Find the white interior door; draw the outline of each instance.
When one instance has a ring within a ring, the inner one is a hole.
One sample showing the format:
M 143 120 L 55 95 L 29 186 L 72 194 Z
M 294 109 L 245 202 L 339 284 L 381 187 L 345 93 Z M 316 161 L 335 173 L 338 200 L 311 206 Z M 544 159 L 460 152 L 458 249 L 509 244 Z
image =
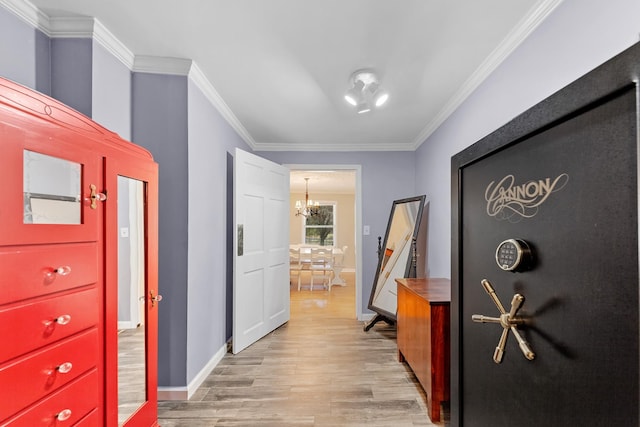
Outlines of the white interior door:
M 289 320 L 290 314 L 289 287 L 289 169 L 236 148 L 234 163 L 234 279 L 233 302 L 233 354 L 239 352 Z

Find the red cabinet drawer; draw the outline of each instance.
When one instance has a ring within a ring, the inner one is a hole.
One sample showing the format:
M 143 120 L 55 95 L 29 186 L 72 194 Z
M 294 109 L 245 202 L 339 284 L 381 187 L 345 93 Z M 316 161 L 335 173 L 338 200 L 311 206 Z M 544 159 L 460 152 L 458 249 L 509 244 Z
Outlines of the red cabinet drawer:
M 40 401 L 32 407 L 18 415 L 1 423 L 0 427 L 61 427 L 72 426 L 98 407 L 98 390 L 99 384 L 97 371 L 94 370 L 46 398 Z
M 82 334 L 43 349 L 24 358 L 0 368 L 0 384 L 6 385 L 13 384 L 13 387 L 0 386 L 0 420 L 5 419 L 27 407 L 32 403 L 70 382 L 77 377 L 95 367 L 98 360 L 98 333 L 96 328 Z
M 104 425 L 100 421 L 100 412 L 96 409 L 89 414 L 84 418 L 74 425 L 74 427 L 98 427 Z
M 55 245 L 30 246 L 19 248 L 0 248 L 0 301 L 0 305 L 89 284 L 96 283 L 97 279 L 98 252 L 96 243 L 87 243 Z
M 0 362 L 6 361 L 10 359 L 29 352 L 89 328 L 97 324 L 99 319 L 99 296 L 97 287 L 82 291 L 39 301 L 32 303 L 0 310 L 0 336 L 2 340 L 0 347 Z

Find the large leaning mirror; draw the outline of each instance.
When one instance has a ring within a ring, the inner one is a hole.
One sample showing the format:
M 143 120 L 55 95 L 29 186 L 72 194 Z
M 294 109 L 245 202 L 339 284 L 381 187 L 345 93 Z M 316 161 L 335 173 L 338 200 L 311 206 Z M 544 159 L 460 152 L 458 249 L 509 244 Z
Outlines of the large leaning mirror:
M 394 323 L 396 319 L 397 305 L 397 289 L 396 278 L 416 277 L 416 247 L 422 220 L 426 196 L 425 195 L 393 201 L 388 224 L 382 245 L 379 249 L 379 258 L 375 277 L 369 301 L 368 308 L 378 314 L 365 326 L 365 332 L 377 322 L 383 320 L 389 323 Z
M 144 182 L 118 175 L 118 424 L 122 425 L 146 400 L 146 380 L 145 351 L 146 344 L 145 323 L 145 261 Z

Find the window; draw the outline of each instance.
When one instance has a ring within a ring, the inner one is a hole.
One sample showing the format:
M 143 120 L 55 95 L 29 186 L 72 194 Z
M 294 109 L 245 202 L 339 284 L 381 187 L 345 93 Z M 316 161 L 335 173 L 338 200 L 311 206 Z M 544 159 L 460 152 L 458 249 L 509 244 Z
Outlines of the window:
M 324 203 L 320 202 L 319 210 L 317 215 L 306 217 L 304 229 L 304 238 L 305 244 L 309 244 L 325 246 L 334 246 L 335 210 L 335 204 Z

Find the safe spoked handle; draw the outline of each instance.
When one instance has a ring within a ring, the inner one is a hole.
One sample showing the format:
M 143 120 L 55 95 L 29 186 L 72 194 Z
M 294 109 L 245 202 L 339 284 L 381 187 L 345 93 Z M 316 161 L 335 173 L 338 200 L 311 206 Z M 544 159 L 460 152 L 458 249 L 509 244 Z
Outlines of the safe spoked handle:
M 501 325 L 503 329 L 498 345 L 495 350 L 493 358 L 494 362 L 498 364 L 502 362 L 509 331 L 511 331 L 516 339 L 523 354 L 529 360 L 534 360 L 535 354 L 527 342 L 521 335 L 517 327 L 525 322 L 522 317 L 517 317 L 517 313 L 524 303 L 524 297 L 520 294 L 515 294 L 512 299 L 511 304 L 510 311 L 507 312 L 497 296 L 493 287 L 488 280 L 484 279 L 481 282 L 483 287 L 500 312 L 500 317 L 492 317 L 476 314 L 472 315 L 472 321 L 480 323 L 497 323 Z

